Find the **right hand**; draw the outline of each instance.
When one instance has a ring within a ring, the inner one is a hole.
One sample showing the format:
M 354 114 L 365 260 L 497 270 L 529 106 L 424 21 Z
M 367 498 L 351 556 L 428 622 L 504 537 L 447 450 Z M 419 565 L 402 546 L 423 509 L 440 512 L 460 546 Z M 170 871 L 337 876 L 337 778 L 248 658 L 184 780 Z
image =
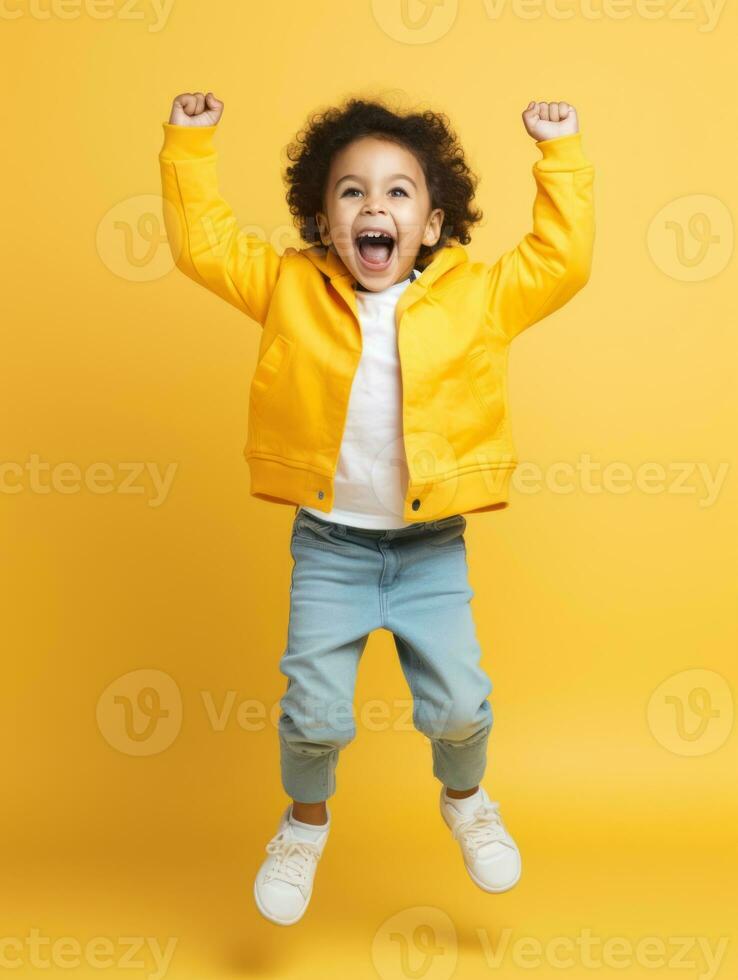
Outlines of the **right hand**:
M 217 125 L 222 115 L 224 104 L 215 97 L 211 91 L 206 94 L 200 92 L 193 93 L 183 93 L 175 97 L 172 106 L 169 120 L 169 124 L 192 127 Z

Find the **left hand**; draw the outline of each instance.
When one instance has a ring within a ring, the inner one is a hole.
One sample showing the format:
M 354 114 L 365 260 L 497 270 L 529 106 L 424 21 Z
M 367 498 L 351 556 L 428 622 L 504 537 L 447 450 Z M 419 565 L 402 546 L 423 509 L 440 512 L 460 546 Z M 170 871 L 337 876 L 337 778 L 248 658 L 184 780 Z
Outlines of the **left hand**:
M 543 141 L 573 134 L 579 131 L 576 109 L 567 102 L 537 102 L 531 101 L 522 114 L 523 123 L 529 135 L 537 141 Z

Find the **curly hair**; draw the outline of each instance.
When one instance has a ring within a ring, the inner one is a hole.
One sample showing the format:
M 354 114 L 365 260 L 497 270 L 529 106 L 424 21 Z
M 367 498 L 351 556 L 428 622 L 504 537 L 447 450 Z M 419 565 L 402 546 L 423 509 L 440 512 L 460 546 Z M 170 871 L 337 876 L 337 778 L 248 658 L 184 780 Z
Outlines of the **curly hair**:
M 424 173 L 429 192 L 432 208 L 442 208 L 444 212 L 443 225 L 438 242 L 433 246 L 421 245 L 416 261 L 422 264 L 452 239 L 463 245 L 470 243 L 470 227 L 482 219 L 484 212 L 473 207 L 474 194 L 478 181 L 465 160 L 463 151 L 444 113 L 427 110 L 421 112 L 397 113 L 382 101 L 351 97 L 338 106 L 310 116 L 307 123 L 287 149 L 287 158 L 291 161 L 282 174 L 287 187 L 287 204 L 303 240 L 314 245 L 322 242 L 314 214 L 323 210 L 323 198 L 330 165 L 334 155 L 351 142 L 365 136 L 374 136 L 391 140 L 403 146 L 415 155 Z

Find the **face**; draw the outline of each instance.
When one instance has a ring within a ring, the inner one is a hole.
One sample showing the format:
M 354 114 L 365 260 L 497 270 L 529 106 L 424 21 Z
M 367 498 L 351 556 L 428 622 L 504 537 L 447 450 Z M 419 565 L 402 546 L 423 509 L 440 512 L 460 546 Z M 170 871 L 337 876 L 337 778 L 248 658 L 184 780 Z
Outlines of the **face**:
M 412 152 L 392 141 L 366 135 L 354 141 L 333 156 L 323 197 L 323 211 L 316 215 L 322 242 L 334 250 L 355 278 L 369 290 L 379 291 L 408 278 L 414 266 L 421 245 L 433 246 L 440 238 L 444 211 L 431 208 L 430 196 L 422 168 Z

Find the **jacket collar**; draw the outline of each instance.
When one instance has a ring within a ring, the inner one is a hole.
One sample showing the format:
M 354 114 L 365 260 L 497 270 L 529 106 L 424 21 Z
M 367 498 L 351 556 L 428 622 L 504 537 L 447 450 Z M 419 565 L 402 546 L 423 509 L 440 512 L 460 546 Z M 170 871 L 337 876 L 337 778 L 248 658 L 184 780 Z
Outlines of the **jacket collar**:
M 447 244 L 430 256 L 425 265 L 416 263 L 416 267 L 421 269 L 421 274 L 407 286 L 400 296 L 396 310 L 396 321 L 398 325 L 402 315 L 408 307 L 422 298 L 436 280 L 459 264 L 469 260 L 465 247 L 457 244 Z M 301 251 L 328 279 L 352 311 L 358 324 L 358 311 L 355 295 L 356 280 L 340 258 L 333 250 L 321 245 L 315 245 Z

